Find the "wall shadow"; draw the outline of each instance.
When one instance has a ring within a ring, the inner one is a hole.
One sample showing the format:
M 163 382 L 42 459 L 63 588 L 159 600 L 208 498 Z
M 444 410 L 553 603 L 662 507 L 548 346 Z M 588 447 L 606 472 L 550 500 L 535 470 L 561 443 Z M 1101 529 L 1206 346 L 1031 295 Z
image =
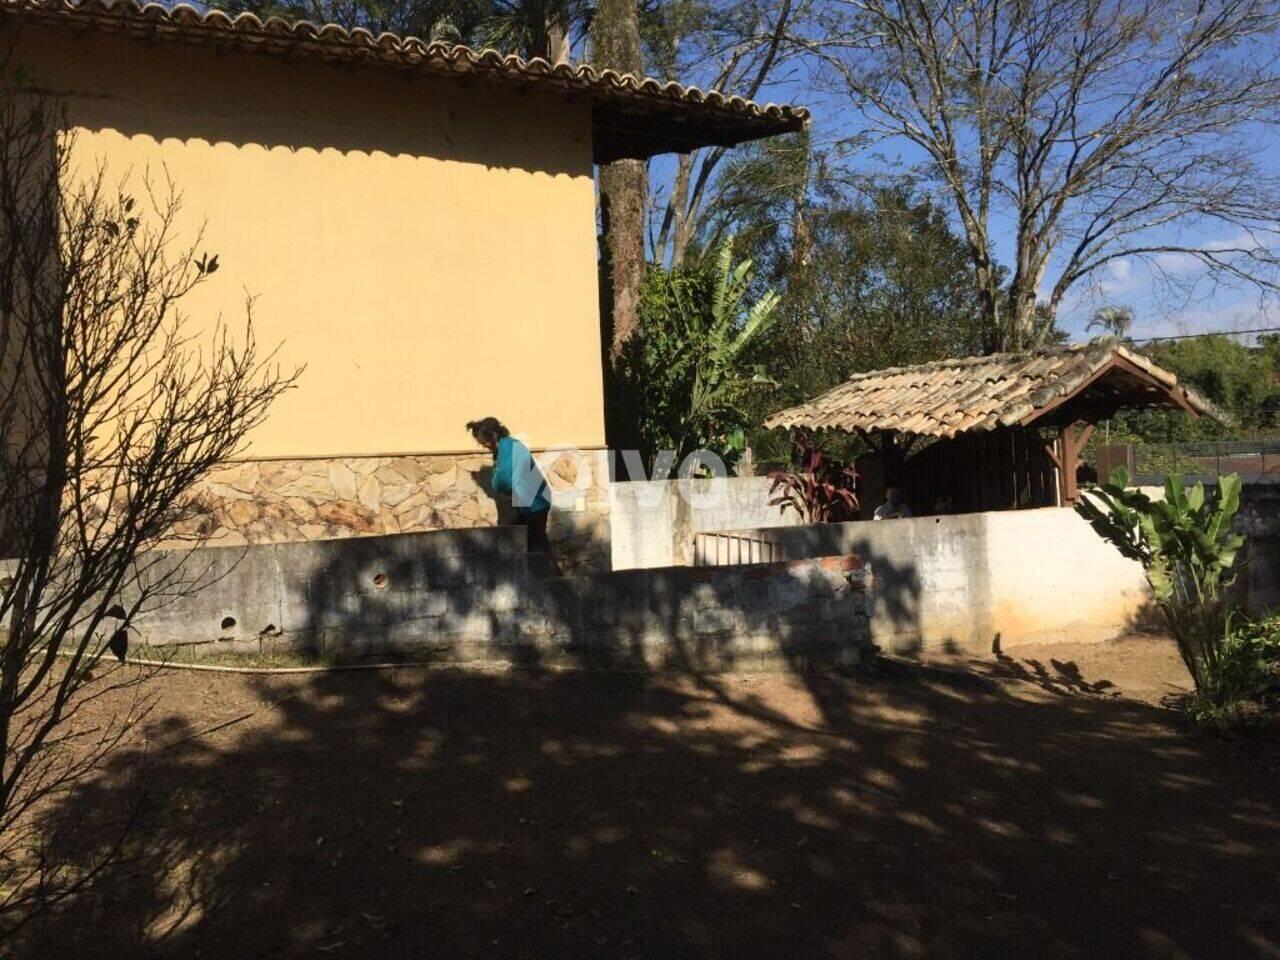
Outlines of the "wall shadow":
M 1120 696 L 1114 683 L 1107 679 L 1089 680 L 1084 677 L 1078 664 L 1050 657 L 1047 665 L 1038 659 L 1024 657 L 1017 659 L 997 653 L 993 674 L 1030 683 L 1050 693 L 1066 696 L 1073 695 Z
M 261 149 L 425 157 L 557 175 L 592 176 L 588 107 L 559 96 L 512 87 L 353 65 L 340 65 L 179 44 L 153 44 L 118 36 L 94 35 L 92 40 L 28 24 L 18 31 L 20 57 L 34 83 L 65 98 L 72 123 L 91 131 L 113 130 L 125 136 Z M 494 136 L 495 122 L 502 127 L 503 136 Z
M 338 660 L 413 658 L 447 662 L 479 661 L 612 670 L 674 669 L 695 672 L 765 665 L 802 669 L 852 661 L 867 643 L 861 615 L 864 587 L 861 561 L 849 560 L 853 571 L 826 570 L 817 561 L 801 569 L 785 564 L 708 568 L 674 568 L 560 575 L 548 556 L 526 553 L 523 528 L 503 527 L 355 539 L 316 545 L 282 546 L 272 564 L 310 570 L 303 581 L 276 573 L 283 584 L 285 634 L 276 642 Z
M 866 559 L 871 569 L 874 580 L 872 588 L 872 624 L 873 636 L 881 645 L 900 653 L 917 653 L 924 649 L 925 643 L 922 635 L 920 611 L 923 589 L 919 570 L 914 562 L 896 560 L 878 549 L 870 541 L 853 538 L 848 547 L 848 551 Z

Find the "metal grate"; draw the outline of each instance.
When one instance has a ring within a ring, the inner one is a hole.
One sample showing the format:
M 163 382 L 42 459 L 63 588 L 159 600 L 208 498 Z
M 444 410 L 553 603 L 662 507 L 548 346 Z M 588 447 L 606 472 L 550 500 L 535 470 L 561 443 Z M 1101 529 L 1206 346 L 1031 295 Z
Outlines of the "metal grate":
M 694 566 L 719 566 L 767 563 L 785 559 L 783 546 L 771 538 L 754 532 L 708 532 L 694 534 Z

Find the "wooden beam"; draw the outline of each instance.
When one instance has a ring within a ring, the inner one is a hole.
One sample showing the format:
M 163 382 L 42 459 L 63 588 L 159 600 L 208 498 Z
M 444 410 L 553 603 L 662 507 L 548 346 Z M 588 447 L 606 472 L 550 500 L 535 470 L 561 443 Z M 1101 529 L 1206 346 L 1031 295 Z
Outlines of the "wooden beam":
M 1076 476 L 1082 450 L 1095 429 L 1094 424 L 1077 424 L 1064 425 L 1057 443 L 1057 455 L 1054 459 L 1059 471 L 1059 481 L 1060 501 L 1063 506 L 1073 506 L 1079 497 Z
M 1054 466 L 1061 470 L 1062 464 L 1062 458 L 1060 453 L 1061 443 L 1061 436 L 1051 444 L 1045 444 L 1044 449 L 1045 453 L 1050 459 Z
M 1191 406 L 1181 386 L 1171 386 L 1163 383 L 1135 364 L 1116 354 L 1095 372 L 1069 392 L 1031 413 L 1021 421 L 1019 425 L 1028 426 L 1046 420 L 1051 413 L 1071 401 L 1114 371 L 1120 371 L 1133 377 L 1149 389 L 1154 391 L 1191 415 L 1199 417 L 1200 413 Z M 1125 406 L 1117 397 L 1117 407 Z M 1071 422 L 1078 422 L 1081 418 L 1077 416 Z

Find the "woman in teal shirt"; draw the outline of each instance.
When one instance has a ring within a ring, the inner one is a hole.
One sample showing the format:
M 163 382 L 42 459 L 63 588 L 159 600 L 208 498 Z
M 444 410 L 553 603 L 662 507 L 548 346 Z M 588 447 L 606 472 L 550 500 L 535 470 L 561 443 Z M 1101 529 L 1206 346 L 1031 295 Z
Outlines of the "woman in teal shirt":
M 529 551 L 550 552 L 546 529 L 550 506 L 549 489 L 545 480 L 526 445 L 510 435 L 509 430 L 493 416 L 467 423 L 467 428 L 478 443 L 494 454 L 491 482 L 492 493 L 511 496 L 515 524 L 526 526 Z

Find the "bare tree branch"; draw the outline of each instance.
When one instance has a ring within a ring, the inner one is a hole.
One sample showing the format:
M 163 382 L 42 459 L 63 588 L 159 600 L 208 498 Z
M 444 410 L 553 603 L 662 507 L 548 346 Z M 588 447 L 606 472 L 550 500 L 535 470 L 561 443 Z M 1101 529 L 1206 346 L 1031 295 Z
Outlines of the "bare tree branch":
M 112 643 L 126 642 L 131 618 L 200 586 L 200 572 L 188 569 L 185 552 L 160 550 L 161 545 L 194 540 L 195 483 L 211 468 L 243 451 L 246 436 L 298 374 L 281 372 L 272 353 L 260 350 L 247 315 L 242 329 L 191 321 L 179 308 L 185 297 L 217 270 L 217 257 L 176 239 L 180 198 L 174 184 L 146 177 L 113 181 L 105 169 L 74 169 L 70 162 L 72 139 L 57 103 L 41 93 L 15 86 L 0 87 L 0 546 L 0 619 L 6 623 L 0 662 L 0 875 L 0 935 L 82 884 L 95 870 L 50 862 L 32 811 L 92 771 L 149 705 L 141 685 L 150 675 L 135 667 L 108 667 L 103 657 Z M 85 730 L 79 726 L 84 707 L 121 688 L 137 693 L 126 714 Z
M 1034 342 L 1038 316 L 1056 311 L 1069 289 L 1115 259 L 1174 248 L 1193 256 L 1208 272 L 1269 291 L 1279 290 L 1280 258 L 1276 246 L 1280 183 L 1256 163 L 1254 141 L 1259 125 L 1274 122 L 1280 98 L 1280 63 L 1275 44 L 1280 17 L 1277 0 L 1025 0 L 837 0 L 813 37 L 791 40 L 822 60 L 836 89 L 848 96 L 875 136 L 911 145 L 927 160 L 926 168 L 951 203 L 969 246 L 978 292 L 988 319 L 988 349 L 1018 348 Z M 1008 276 L 995 267 L 992 215 L 1012 225 L 1012 265 Z M 1247 232 L 1257 243 L 1226 255 L 1212 231 Z M 1203 243 L 1187 242 L 1190 233 L 1207 238 Z

